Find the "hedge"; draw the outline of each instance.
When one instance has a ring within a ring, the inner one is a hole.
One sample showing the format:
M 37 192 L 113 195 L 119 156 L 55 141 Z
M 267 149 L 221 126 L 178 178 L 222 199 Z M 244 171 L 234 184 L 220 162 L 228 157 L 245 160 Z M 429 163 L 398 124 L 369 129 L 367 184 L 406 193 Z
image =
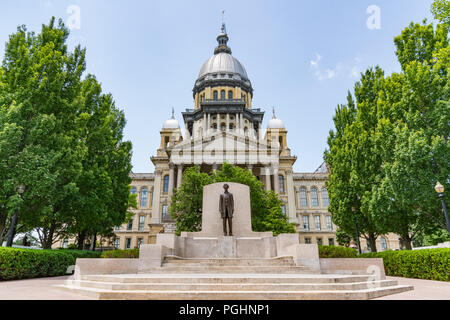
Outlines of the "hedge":
M 123 250 L 115 249 L 117 250 L 103 251 L 101 255 L 102 258 L 139 258 L 139 249 L 133 249 Z
M 0 281 L 5 280 L 25 279 L 29 278 L 59 276 L 65 275 L 68 267 L 75 264 L 76 258 L 98 258 L 101 254 L 98 252 L 71 250 L 46 250 L 24 249 L 4 247 L 0 247 Z
M 322 258 L 355 258 L 357 257 L 357 253 L 355 249 L 339 246 L 328 246 L 318 245 L 319 251 L 319 257 Z
M 408 250 L 398 251 L 387 251 L 375 253 L 366 253 L 358 256 L 362 258 L 383 258 L 386 275 L 413 278 L 444 281 L 450 281 L 450 248 L 439 248 L 435 249 Z

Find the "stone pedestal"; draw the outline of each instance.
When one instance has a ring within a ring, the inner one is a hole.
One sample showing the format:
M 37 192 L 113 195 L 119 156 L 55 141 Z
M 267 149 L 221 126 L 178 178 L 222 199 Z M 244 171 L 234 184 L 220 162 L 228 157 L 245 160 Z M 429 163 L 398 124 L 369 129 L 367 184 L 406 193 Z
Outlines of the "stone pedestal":
M 216 258 L 267 259 L 286 256 L 293 257 L 295 265 L 308 267 L 312 270 L 320 270 L 318 248 L 316 244 L 299 244 L 298 234 L 284 234 L 274 237 L 272 232 L 253 232 L 251 226 L 250 191 L 248 186 L 236 183 L 228 182 L 229 190 L 233 195 L 234 201 L 233 228 L 233 236 L 223 236 L 223 222 L 219 210 L 219 201 L 220 195 L 223 191 L 224 182 L 205 186 L 203 194 L 202 223 L 202 229 L 198 232 L 182 232 L 180 237 L 173 234 L 158 234 L 155 245 L 142 245 L 140 251 L 139 273 L 149 268 L 161 266 L 166 256 L 175 256 L 181 258 L 190 259 L 201 258 L 199 259 Z

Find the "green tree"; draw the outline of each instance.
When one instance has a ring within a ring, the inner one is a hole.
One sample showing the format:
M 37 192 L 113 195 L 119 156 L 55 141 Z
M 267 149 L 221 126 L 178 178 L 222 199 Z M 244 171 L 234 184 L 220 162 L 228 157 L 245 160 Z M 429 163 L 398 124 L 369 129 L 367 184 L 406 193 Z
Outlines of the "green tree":
M 252 225 L 253 231 L 273 231 L 275 236 L 281 233 L 294 233 L 295 231 L 293 224 L 289 223 L 286 215 L 282 213 L 281 208 L 282 203 L 273 191 L 268 192 L 264 190 L 264 185 L 247 169 L 232 166 L 231 164 L 224 163 L 221 169 L 214 172 L 209 175 L 205 173 L 201 173 L 199 167 L 192 167 L 187 169 L 183 175 L 183 180 L 182 185 L 179 189 L 175 189 L 169 210 L 172 217 L 176 219 L 177 231 L 178 236 L 183 231 L 197 231 L 201 230 L 201 222 L 203 191 L 203 187 L 209 184 L 219 182 L 234 182 L 248 185 L 250 189 L 250 194 Z
M 432 4 L 431 10 L 435 18 L 436 19 L 440 21 L 441 23 L 445 24 L 450 27 L 450 2 L 447 0 L 435 0 Z

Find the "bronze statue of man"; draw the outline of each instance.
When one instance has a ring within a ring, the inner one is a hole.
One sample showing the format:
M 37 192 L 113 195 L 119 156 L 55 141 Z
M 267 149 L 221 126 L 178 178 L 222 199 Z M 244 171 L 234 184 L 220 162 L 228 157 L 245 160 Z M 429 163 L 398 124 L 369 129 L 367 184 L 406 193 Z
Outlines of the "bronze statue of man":
M 223 194 L 220 195 L 219 208 L 220 213 L 223 220 L 223 227 L 224 235 L 227 236 L 227 231 L 226 225 L 228 220 L 229 233 L 228 235 L 232 237 L 232 220 L 234 209 L 234 203 L 233 194 L 229 192 L 228 191 L 229 187 L 227 183 L 223 185 L 224 190 L 225 190 Z

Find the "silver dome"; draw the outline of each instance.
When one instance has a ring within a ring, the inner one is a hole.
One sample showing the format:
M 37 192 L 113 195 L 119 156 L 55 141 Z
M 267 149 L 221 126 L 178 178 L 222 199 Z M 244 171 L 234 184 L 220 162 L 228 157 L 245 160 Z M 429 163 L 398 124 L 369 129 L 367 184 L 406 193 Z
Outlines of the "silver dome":
M 204 63 L 199 73 L 198 79 L 208 74 L 219 73 L 228 73 L 239 74 L 243 79 L 247 80 L 248 78 L 246 71 L 244 67 L 240 61 L 235 58 L 230 54 L 225 52 L 221 52 L 214 55 Z

